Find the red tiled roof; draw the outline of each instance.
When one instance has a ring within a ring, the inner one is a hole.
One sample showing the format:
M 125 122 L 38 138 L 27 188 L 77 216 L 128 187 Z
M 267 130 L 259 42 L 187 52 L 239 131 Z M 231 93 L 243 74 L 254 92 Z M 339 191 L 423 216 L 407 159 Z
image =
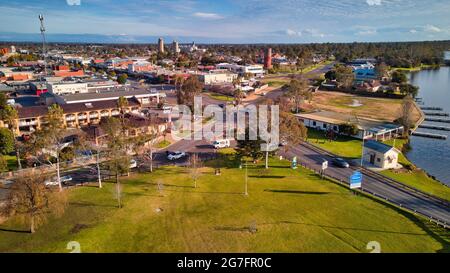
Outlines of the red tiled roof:
M 105 101 L 98 101 L 90 103 L 90 105 L 87 103 L 82 103 L 66 104 L 60 105 L 64 112 L 67 114 L 86 111 L 87 112 L 92 111 L 96 111 L 105 109 L 109 109 L 118 108 L 116 100 L 109 100 Z M 40 106 L 23 107 L 18 109 L 18 114 L 20 119 L 38 117 L 46 115 L 48 111 L 48 106 L 42 105 Z M 139 102 L 133 98 L 128 99 L 128 104 L 130 107 L 139 106 Z

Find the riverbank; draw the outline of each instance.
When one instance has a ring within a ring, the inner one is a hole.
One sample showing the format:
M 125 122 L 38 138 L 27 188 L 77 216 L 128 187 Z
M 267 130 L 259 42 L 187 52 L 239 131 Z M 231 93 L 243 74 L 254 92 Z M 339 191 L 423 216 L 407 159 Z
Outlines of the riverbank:
M 421 66 L 417 67 L 406 68 L 404 67 L 391 67 L 391 70 L 396 70 L 408 72 L 420 71 L 426 69 L 435 69 L 439 68 L 444 65 L 426 65 L 422 64 Z
M 399 163 L 405 167 L 399 170 L 386 170 L 381 172 L 382 174 L 387 176 L 399 182 L 404 184 L 415 188 L 421 191 L 428 193 L 432 195 L 450 202 L 450 187 L 429 174 L 424 170 L 417 167 L 414 163 L 410 161 L 405 153 L 409 148 L 408 140 L 404 139 L 396 139 L 394 145 L 394 140 L 391 140 L 384 142 L 389 145 L 394 146 L 401 152 L 399 155 Z

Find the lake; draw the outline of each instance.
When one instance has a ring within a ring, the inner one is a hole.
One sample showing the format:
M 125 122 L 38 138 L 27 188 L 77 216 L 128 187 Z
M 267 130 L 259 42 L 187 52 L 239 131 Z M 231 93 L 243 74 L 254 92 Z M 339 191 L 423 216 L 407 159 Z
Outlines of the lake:
M 445 131 L 431 130 L 419 128 L 418 131 L 448 135 L 447 140 L 441 140 L 412 136 L 411 139 L 411 145 L 412 149 L 407 153 L 407 157 L 416 165 L 429 173 L 445 184 L 450 185 L 450 131 Z M 418 97 L 422 98 L 425 106 L 441 107 L 445 113 L 450 113 L 450 67 L 442 67 L 438 69 L 424 70 L 410 73 L 409 78 L 411 83 L 420 87 Z M 450 127 L 450 123 L 439 123 L 426 121 L 422 124 L 429 124 Z M 430 112 L 435 112 L 437 111 L 426 110 Z M 450 117 L 445 117 L 446 119 L 450 119 Z

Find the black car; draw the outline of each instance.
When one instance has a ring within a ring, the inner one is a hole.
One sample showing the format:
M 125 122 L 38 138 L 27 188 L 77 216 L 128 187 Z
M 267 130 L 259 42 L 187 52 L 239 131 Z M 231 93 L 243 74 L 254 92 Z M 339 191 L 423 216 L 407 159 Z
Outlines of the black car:
M 345 159 L 340 158 L 336 158 L 333 160 L 333 164 L 336 166 L 343 168 L 348 168 L 350 167 L 349 163 L 344 160 Z

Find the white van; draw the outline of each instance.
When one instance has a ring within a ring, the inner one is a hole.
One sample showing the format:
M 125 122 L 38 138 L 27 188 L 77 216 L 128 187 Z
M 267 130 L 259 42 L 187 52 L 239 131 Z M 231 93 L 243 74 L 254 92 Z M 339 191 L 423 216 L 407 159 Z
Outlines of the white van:
M 230 140 L 228 139 L 220 139 L 222 140 L 218 140 L 214 141 L 212 145 L 213 145 L 215 149 L 226 148 L 226 147 L 230 147 Z

